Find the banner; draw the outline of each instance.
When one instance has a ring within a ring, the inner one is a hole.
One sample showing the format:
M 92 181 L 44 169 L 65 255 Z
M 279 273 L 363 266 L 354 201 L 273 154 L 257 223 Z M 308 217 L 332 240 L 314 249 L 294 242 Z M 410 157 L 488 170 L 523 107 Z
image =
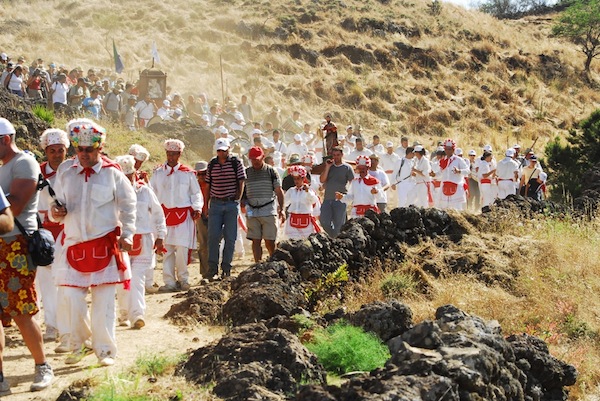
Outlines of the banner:
M 152 48 L 152 54 L 153 62 L 158 63 L 156 64 L 160 63 L 160 56 L 159 56 L 157 48 L 156 43 L 157 42 L 153 41 Z
M 115 67 L 116 72 L 120 74 L 124 69 L 124 65 L 122 60 L 121 57 L 117 51 L 115 43 L 113 38 L 113 51 L 114 55 Z

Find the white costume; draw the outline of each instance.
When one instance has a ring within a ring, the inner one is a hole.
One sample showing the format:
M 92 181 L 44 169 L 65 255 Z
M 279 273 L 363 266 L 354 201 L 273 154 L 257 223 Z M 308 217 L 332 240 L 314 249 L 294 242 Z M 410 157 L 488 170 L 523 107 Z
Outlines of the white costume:
M 398 201 L 398 207 L 408 207 L 410 203 L 409 195 L 416 184 L 412 178 L 411 172 L 414 164 L 414 158 L 410 159 L 403 157 L 398 164 L 392 179 L 392 185 L 396 185 Z
M 484 174 L 490 173 L 493 169 L 492 163 L 483 160 L 478 163 L 479 168 L 478 173 L 479 185 L 481 201 L 481 208 L 491 205 L 495 201 L 495 196 L 494 192 L 492 188 L 492 182 L 495 179 L 490 175 L 484 178 Z
M 153 270 L 155 265 L 154 250 L 154 243 L 156 238 L 165 239 L 167 231 L 164 214 L 160 203 L 151 188 L 142 181 L 138 181 L 133 184 L 136 196 L 136 217 L 135 234 L 133 240 L 133 249 L 129 252 L 132 274 L 130 290 L 125 290 L 121 285 L 117 288 L 121 320 L 130 320 L 136 329 L 145 326 L 144 318 L 146 307 L 145 298 L 145 281 L 148 270 Z M 134 166 L 135 160 L 133 156 L 120 156 L 115 159 L 121 166 L 125 174 L 135 174 Z
M 466 204 L 465 177 L 469 174 L 469 170 L 466 164 L 462 158 L 454 155 L 450 157 L 446 156 L 439 160 L 438 167 L 440 175 L 441 187 L 440 200 L 439 207 L 443 209 L 448 209 L 465 210 Z
M 516 182 L 515 173 L 519 173 L 519 163 L 510 156 L 507 156 L 498 163 L 496 173 L 498 180 L 498 199 L 505 199 L 508 195 L 516 193 L 515 180 Z M 507 152 L 507 154 L 511 152 Z M 514 154 L 513 150 L 512 154 Z
M 340 201 L 347 204 L 352 204 L 351 217 L 354 218 L 363 216 L 367 210 L 373 210 L 378 213 L 379 213 L 377 202 L 378 195 L 383 191 L 382 186 L 378 179 L 370 175 L 368 170 L 365 177 L 359 177 L 354 178 L 350 185 L 348 192 L 341 197 Z M 356 160 L 356 166 L 366 166 L 367 170 L 371 165 L 369 157 L 361 155 Z M 376 193 L 372 193 L 372 189 L 376 189 Z
M 311 234 L 317 232 L 318 227 L 316 221 L 317 214 L 316 213 L 316 207 L 319 203 L 319 199 L 315 192 L 309 188 L 308 191 L 295 186 L 287 190 L 284 196 L 284 208 L 288 208 L 288 217 L 285 223 L 284 234 L 291 239 L 302 239 L 306 238 Z
M 430 186 L 431 186 L 429 173 L 431 172 L 431 166 L 429 161 L 424 155 L 419 159 L 416 155 L 414 158 L 414 163 L 413 168 L 419 171 L 424 175 L 416 174 L 413 177 L 415 185 L 410 195 L 409 203 L 415 206 L 424 208 L 429 206 L 429 198 L 433 197 Z
M 203 204 L 202 196 L 194 170 L 179 163 L 172 167 L 165 163 L 156 169 L 150 181 L 151 186 L 164 209 L 167 226 L 167 235 L 164 242 L 167 251 L 163 260 L 163 279 L 166 287 L 172 290 L 176 289 L 177 278 L 182 286 L 189 285 L 188 279 L 189 275 L 187 268 L 190 250 L 196 249 L 196 237 L 195 224 L 191 215 L 193 211 L 201 211 Z M 165 141 L 166 151 L 183 151 L 183 142 L 176 140 L 169 139 Z
M 62 220 L 64 224 L 64 243 L 55 265 L 55 275 L 57 284 L 65 287 L 65 294 L 69 299 L 71 308 L 70 319 L 70 349 L 80 349 L 92 335 L 92 346 L 102 365 L 112 364 L 117 351 L 115 331 L 115 284 L 128 282 L 131 276 L 128 254 L 119 251 L 117 245 L 117 234 L 120 228 L 122 238 L 128 242 L 132 242 L 135 229 L 135 194 L 131 185 L 115 163 L 103 157 L 94 167 L 84 169 L 75 158 L 61 164 L 58 170 L 54 189 L 58 200 L 65 206 L 67 213 Z M 74 146 L 97 146 L 104 141 L 104 128 L 76 120 L 69 124 L 71 141 Z M 92 294 L 91 313 L 91 328 L 85 299 L 89 288 Z

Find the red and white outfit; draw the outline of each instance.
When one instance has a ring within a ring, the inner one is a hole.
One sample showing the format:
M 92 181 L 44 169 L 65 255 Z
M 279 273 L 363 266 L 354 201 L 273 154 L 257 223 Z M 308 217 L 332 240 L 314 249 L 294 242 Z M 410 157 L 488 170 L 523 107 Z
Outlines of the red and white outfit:
M 193 211 L 202 211 L 203 199 L 194 170 L 179 163 L 175 167 L 170 167 L 165 163 L 154 171 L 150 184 L 163 208 L 166 220 L 167 232 L 164 242 L 167 251 L 163 260 L 163 275 L 164 285 L 171 289 L 175 289 L 178 280 L 182 286 L 189 283 L 188 262 L 192 250 L 196 249 L 196 238 L 195 223 L 192 218 Z
M 478 164 L 479 167 L 478 172 L 479 185 L 481 202 L 481 208 L 491 205 L 495 199 L 495 194 L 492 185 L 492 181 L 496 180 L 490 175 L 485 177 L 484 174 L 490 173 L 493 169 L 493 164 L 482 159 Z
M 351 183 L 348 191 L 341 199 L 342 202 L 353 205 L 351 212 L 351 217 L 354 218 L 363 216 L 367 210 L 372 210 L 379 212 L 377 205 L 378 193 L 382 191 L 382 187 L 378 179 L 368 174 L 363 178 L 359 177 L 354 179 Z M 375 194 L 370 192 L 374 187 L 379 191 Z
M 58 169 L 54 188 L 58 200 L 67 208 L 67 214 L 63 219 L 64 227 L 63 246 L 54 267 L 56 283 L 65 287 L 65 295 L 68 299 L 70 307 L 70 349 L 79 349 L 91 336 L 93 350 L 101 361 L 107 357 L 114 358 L 117 351 L 115 329 L 115 284 L 127 283 L 131 277 L 128 254 L 118 251 L 117 234 L 119 230 L 124 240 L 132 242 L 135 229 L 136 201 L 134 190 L 116 163 L 103 157 L 100 162 L 88 169 L 84 169 L 76 159 L 65 161 Z M 92 296 L 91 311 L 91 325 L 85 298 L 90 289 Z M 79 141 L 80 146 L 87 146 Z M 71 141 L 76 143 L 72 136 Z
M 154 246 L 155 239 L 165 239 L 167 232 L 165 218 L 162 207 L 152 189 L 142 181 L 138 181 L 133 184 L 137 200 L 135 232 L 132 249 L 129 253 L 132 273 L 130 289 L 126 290 L 121 286 L 117 287 L 120 315 L 121 320 L 129 320 L 135 324 L 141 320 L 143 322 L 146 309 L 145 296 L 145 282 L 148 271 L 152 271 L 155 267 Z M 132 174 L 136 171 L 133 166 L 134 161 L 132 156 L 119 156 L 117 160 L 123 169 L 124 173 Z M 123 160 L 123 158 L 132 158 L 129 162 Z M 131 172 L 126 170 L 131 167 Z
M 307 238 L 310 234 L 320 232 L 320 228 L 316 220 L 319 215 L 319 209 L 320 202 L 318 197 L 314 191 L 310 188 L 307 190 L 295 186 L 287 190 L 284 196 L 284 208 L 288 208 L 288 217 L 285 223 L 284 234 L 290 239 L 302 239 Z
M 469 169 L 464 160 L 460 157 L 454 155 L 450 157 L 444 155 L 438 164 L 436 174 L 439 172 L 441 184 L 441 192 L 439 196 L 439 208 L 444 209 L 464 210 L 466 206 L 465 178 L 469 173 Z
M 512 195 L 516 194 L 515 177 L 516 172 L 518 177 L 519 167 L 519 163 L 509 156 L 507 156 L 497 164 L 496 174 L 498 182 L 498 199 L 505 199 L 508 195 L 512 194 Z M 512 154 L 514 154 L 513 150 Z

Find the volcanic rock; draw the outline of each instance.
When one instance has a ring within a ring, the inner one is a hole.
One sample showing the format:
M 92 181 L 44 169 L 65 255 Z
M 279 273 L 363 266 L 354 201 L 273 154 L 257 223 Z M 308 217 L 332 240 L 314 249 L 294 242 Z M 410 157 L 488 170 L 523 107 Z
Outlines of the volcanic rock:
M 226 400 L 278 400 L 293 397 L 302 383 L 325 384 L 325 372 L 314 355 L 307 350 L 294 335 L 286 330 L 274 328 L 270 329 L 261 323 L 236 327 L 217 342 L 194 351 L 188 360 L 180 366 L 179 372 L 189 380 L 199 384 L 207 385 L 211 383 L 215 384 L 213 391 L 218 396 Z
M 176 295 L 175 298 L 184 298 L 180 302 L 173 304 L 164 317 L 168 318 L 177 323 L 184 323 L 191 319 L 192 321 L 204 324 L 212 324 L 219 323 L 223 320 L 221 314 L 222 306 L 226 301 L 228 294 L 221 286 L 213 284 L 199 287 L 190 290 L 186 293 Z
M 392 338 L 400 335 L 409 329 L 413 326 L 412 317 L 412 311 L 405 305 L 396 300 L 392 300 L 387 302 L 377 302 L 362 306 L 358 311 L 348 316 L 348 320 L 352 325 L 362 327 L 365 331 L 374 333 L 385 342 Z

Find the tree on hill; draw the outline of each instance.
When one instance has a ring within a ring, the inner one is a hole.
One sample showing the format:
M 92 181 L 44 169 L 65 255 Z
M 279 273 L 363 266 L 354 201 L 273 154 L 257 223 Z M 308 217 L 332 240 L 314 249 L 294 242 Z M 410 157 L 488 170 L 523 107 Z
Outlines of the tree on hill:
M 550 0 L 484 0 L 476 7 L 481 11 L 492 15 L 500 19 L 517 19 L 527 15 L 540 15 L 561 10 L 569 4 L 573 0 L 560 0 L 556 1 Z
M 586 58 L 584 70 L 589 76 L 591 61 L 600 54 L 600 0 L 577 0 L 570 6 L 569 6 L 559 18 L 552 31 L 554 35 L 565 37 L 580 47 L 581 51 L 585 54 Z
M 566 201 L 569 197 L 574 198 L 579 197 L 584 189 L 585 175 L 587 171 L 600 161 L 600 108 L 579 124 L 578 129 L 570 130 L 567 140 L 567 144 L 563 145 L 558 137 L 546 146 L 545 153 L 554 186 L 551 198 L 561 201 Z

